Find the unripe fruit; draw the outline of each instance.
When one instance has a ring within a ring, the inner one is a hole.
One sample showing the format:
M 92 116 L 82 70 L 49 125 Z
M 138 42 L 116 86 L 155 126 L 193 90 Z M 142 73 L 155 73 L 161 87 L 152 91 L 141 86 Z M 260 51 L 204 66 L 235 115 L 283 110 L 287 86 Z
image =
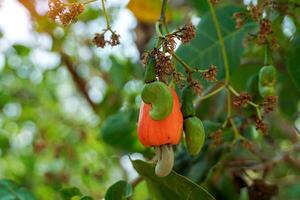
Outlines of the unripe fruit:
M 259 92 L 262 97 L 266 97 L 269 96 L 274 95 L 275 91 L 276 75 L 276 70 L 273 65 L 272 67 L 271 65 L 269 66 L 265 66 L 260 69 L 259 74 L 259 79 L 258 86 Z
M 185 139 L 188 151 L 191 155 L 197 155 L 203 147 L 205 139 L 205 132 L 204 127 L 201 120 L 198 118 L 194 116 L 195 117 L 190 117 L 184 120 L 184 125 Z
M 182 106 L 182 108 L 181 108 L 184 118 L 195 115 L 195 110 L 192 102 L 193 98 L 193 91 L 191 87 L 187 86 L 183 89 L 183 90 L 181 98 Z

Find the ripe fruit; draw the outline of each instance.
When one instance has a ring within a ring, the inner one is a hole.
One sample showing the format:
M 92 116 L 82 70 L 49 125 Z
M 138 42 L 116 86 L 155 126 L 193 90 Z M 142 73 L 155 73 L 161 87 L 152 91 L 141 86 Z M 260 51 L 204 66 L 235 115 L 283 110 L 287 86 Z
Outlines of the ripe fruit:
M 178 144 L 180 140 L 182 132 L 183 120 L 182 114 L 180 108 L 180 103 L 177 95 L 174 89 L 168 89 L 171 91 L 173 99 L 173 106 L 172 111 L 167 117 L 162 120 L 154 120 L 150 115 L 151 109 L 151 105 L 149 104 L 142 103 L 140 110 L 140 113 L 138 123 L 138 136 L 141 143 L 146 147 L 151 146 L 159 146 L 167 144 Z
M 171 113 L 161 120 L 154 120 L 151 116 L 151 110 L 154 104 L 146 104 L 143 102 L 140 108 L 140 113 L 138 123 L 138 136 L 141 143 L 146 147 L 151 146 L 155 147 L 157 163 L 155 168 L 155 172 L 157 176 L 163 177 L 168 175 L 171 171 L 173 166 L 174 160 L 174 155 L 172 147 L 173 144 L 178 144 L 181 138 L 182 132 L 183 123 L 183 119 L 180 107 L 181 106 L 177 95 L 174 89 L 168 88 L 172 95 L 172 101 L 173 103 Z

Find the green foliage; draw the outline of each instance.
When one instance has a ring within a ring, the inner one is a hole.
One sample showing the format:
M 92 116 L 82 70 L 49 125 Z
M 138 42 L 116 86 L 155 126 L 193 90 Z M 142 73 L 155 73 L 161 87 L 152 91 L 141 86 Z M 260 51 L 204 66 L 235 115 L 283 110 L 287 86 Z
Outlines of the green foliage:
M 154 166 L 148 163 L 138 160 L 133 160 L 132 163 L 134 167 L 137 171 L 146 181 L 156 199 L 179 199 L 177 200 L 185 199 L 189 199 L 193 200 L 195 199 L 212 200 L 215 198 L 209 194 L 206 190 L 192 182 L 186 178 L 180 175 L 173 171 L 171 174 L 166 177 L 161 178 L 156 176 L 154 172 Z
M 26 189 L 17 185 L 17 184 L 12 181 L 5 179 L 1 179 L 0 182 L 0 196 L 1 200 L 35 200 L 35 198 L 32 194 L 31 192 L 30 192 Z
M 195 67 L 206 68 L 211 65 L 217 66 L 219 71 L 218 76 L 219 79 L 223 78 L 225 74 L 224 67 L 223 57 L 222 57 L 220 41 L 219 41 L 216 30 L 213 24 L 212 18 L 210 13 L 206 13 L 201 19 L 201 20 L 197 27 L 197 33 L 195 39 L 190 43 L 186 45 L 181 45 L 179 49 L 177 50 L 177 54 L 187 62 L 191 67 Z M 236 7 L 230 6 L 226 6 L 216 10 L 217 17 L 220 23 L 222 34 L 224 41 L 227 53 L 229 65 L 233 71 L 238 65 L 244 49 L 242 44 L 245 36 L 250 29 L 253 28 L 253 24 L 247 23 L 244 27 L 240 29 L 236 29 L 234 21 L 232 19 L 233 14 L 242 10 Z
M 69 188 L 65 188 L 61 190 L 60 189 L 60 193 L 62 200 L 92 200 L 94 199 L 88 196 L 83 196 L 79 189 L 75 187 L 71 187 Z
M 126 181 L 122 181 L 122 180 L 113 184 L 107 191 L 105 196 L 105 200 L 120 200 L 129 199 L 132 195 L 133 191 L 132 190 L 132 186 L 128 183 Z
M 137 114 L 137 110 L 126 110 L 128 111 L 118 113 L 110 116 L 107 119 L 103 124 L 101 130 L 101 134 L 103 141 L 112 146 L 120 148 L 120 149 L 132 152 L 136 151 L 140 151 L 142 148 L 137 139 L 136 126 Z
M 291 48 L 289 48 L 289 50 L 287 62 L 287 67 L 289 74 L 294 82 L 298 89 L 299 92 L 300 90 L 300 81 L 299 77 L 300 71 L 300 64 L 299 57 L 298 57 L 300 53 L 300 33 L 296 34 L 292 42 L 291 43 Z
M 197 9 L 199 13 L 203 15 L 205 13 L 209 11 L 209 6 L 207 0 L 190 0 L 191 4 Z

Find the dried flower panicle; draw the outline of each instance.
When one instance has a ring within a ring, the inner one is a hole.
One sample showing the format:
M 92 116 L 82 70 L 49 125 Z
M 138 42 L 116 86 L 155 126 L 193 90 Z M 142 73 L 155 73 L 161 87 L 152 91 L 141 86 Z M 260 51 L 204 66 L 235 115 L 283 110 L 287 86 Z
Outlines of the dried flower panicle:
M 215 65 L 211 65 L 207 70 L 207 71 L 201 73 L 201 75 L 205 80 L 210 81 L 217 81 L 217 79 L 216 78 L 218 69 L 217 68 Z
M 280 47 L 278 43 L 276 38 L 274 37 L 273 36 L 270 42 L 270 45 L 272 50 L 276 50 Z
M 148 62 L 149 57 L 150 53 L 146 51 L 142 53 L 141 58 L 141 63 L 144 65 L 142 66 L 146 66 L 146 65 Z
M 106 43 L 105 39 L 104 34 L 102 34 L 96 33 L 93 39 L 93 43 L 98 47 L 103 48 L 105 47 Z
M 189 82 L 191 87 L 197 95 L 201 95 L 203 91 L 203 87 L 199 81 L 195 80 L 190 80 Z
M 210 0 L 211 4 L 213 5 L 217 5 L 219 2 L 219 0 Z
M 117 34 L 109 29 L 104 30 L 102 33 L 95 33 L 95 35 L 93 39 L 93 42 L 97 47 L 104 48 L 106 45 L 107 44 L 111 46 L 115 46 L 120 44 L 120 35 Z M 108 30 L 109 32 L 110 30 L 111 34 L 110 40 L 106 40 L 105 38 L 105 34 Z
M 165 51 L 171 55 L 174 53 L 176 46 L 176 42 L 175 40 L 176 38 L 185 44 L 191 41 L 196 35 L 196 31 L 194 26 L 190 23 L 188 24 L 174 32 L 167 35 L 163 38 L 162 46 Z
M 212 135 L 213 145 L 216 146 L 221 145 L 223 142 L 222 138 L 223 136 L 222 130 L 220 129 L 212 133 Z
M 260 28 L 258 33 L 256 37 L 256 41 L 258 45 L 263 45 L 268 43 L 269 41 L 269 40 L 268 36 L 272 34 L 273 32 L 271 21 L 268 19 L 263 19 L 261 20 L 260 20 L 259 24 Z M 271 41 L 273 40 L 272 38 Z
M 262 133 L 266 135 L 268 131 L 268 127 L 266 123 L 262 122 L 264 121 L 262 120 L 258 118 L 257 118 L 255 122 L 256 124 L 256 130 L 260 130 Z
M 174 70 L 172 74 L 174 82 L 180 87 L 183 88 L 184 86 L 184 85 L 183 81 L 185 77 L 182 73 L 175 70 Z
M 60 0 L 49 0 L 48 3 L 49 9 L 48 13 L 48 17 L 53 21 L 55 21 L 60 23 L 64 26 L 66 26 L 72 23 L 77 21 L 78 16 L 84 11 L 84 4 L 80 3 L 74 3 L 66 4 L 64 3 Z
M 120 44 L 120 35 L 119 35 L 114 32 L 113 31 L 109 42 L 109 43 L 111 46 L 115 46 Z
M 260 27 L 259 34 L 264 35 L 269 35 L 273 33 L 271 21 L 268 19 L 263 19 L 261 20 L 260 21 Z
M 172 61 L 170 56 L 165 54 L 165 53 L 155 48 L 151 53 L 154 57 L 156 61 L 156 72 L 158 76 L 161 81 L 166 82 L 167 80 L 167 76 L 172 74 L 174 70 L 173 62 Z
M 251 150 L 249 149 L 253 148 L 253 146 L 251 142 L 246 140 L 242 140 L 242 144 L 245 148 Z
M 190 23 L 186 25 L 175 32 L 174 31 L 174 36 L 183 43 L 185 44 L 186 43 L 190 42 L 196 35 L 196 30 L 195 26 Z
M 175 50 L 176 46 L 175 37 L 173 34 L 170 34 L 166 36 L 163 41 L 162 45 L 165 51 L 169 53 L 169 54 L 173 54 Z
M 253 20 L 257 22 L 259 21 L 262 15 L 262 10 L 260 6 L 258 5 L 250 5 L 250 14 Z
M 269 96 L 265 99 L 264 100 L 263 105 L 263 109 L 265 113 L 269 113 L 273 111 L 275 106 L 276 106 L 278 99 L 278 97 L 276 96 Z
M 249 101 L 253 100 L 252 99 L 251 95 L 249 93 L 243 92 L 242 94 L 241 92 L 239 96 L 235 96 L 233 99 L 233 105 L 236 107 L 245 107 Z
M 235 18 L 236 24 L 236 29 L 240 29 L 244 24 L 246 19 L 246 17 L 245 13 L 239 12 L 233 14 L 233 18 Z

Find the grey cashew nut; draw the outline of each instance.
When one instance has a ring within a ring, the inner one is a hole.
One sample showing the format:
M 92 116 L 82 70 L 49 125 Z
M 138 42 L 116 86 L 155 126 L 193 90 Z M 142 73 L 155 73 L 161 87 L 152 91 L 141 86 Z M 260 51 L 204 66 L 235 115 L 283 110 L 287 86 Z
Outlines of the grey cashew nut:
M 170 174 L 172 170 L 174 163 L 174 154 L 173 150 L 172 145 L 168 144 L 167 145 L 163 145 L 155 148 L 158 160 L 155 169 L 155 174 L 160 177 L 164 177 Z

